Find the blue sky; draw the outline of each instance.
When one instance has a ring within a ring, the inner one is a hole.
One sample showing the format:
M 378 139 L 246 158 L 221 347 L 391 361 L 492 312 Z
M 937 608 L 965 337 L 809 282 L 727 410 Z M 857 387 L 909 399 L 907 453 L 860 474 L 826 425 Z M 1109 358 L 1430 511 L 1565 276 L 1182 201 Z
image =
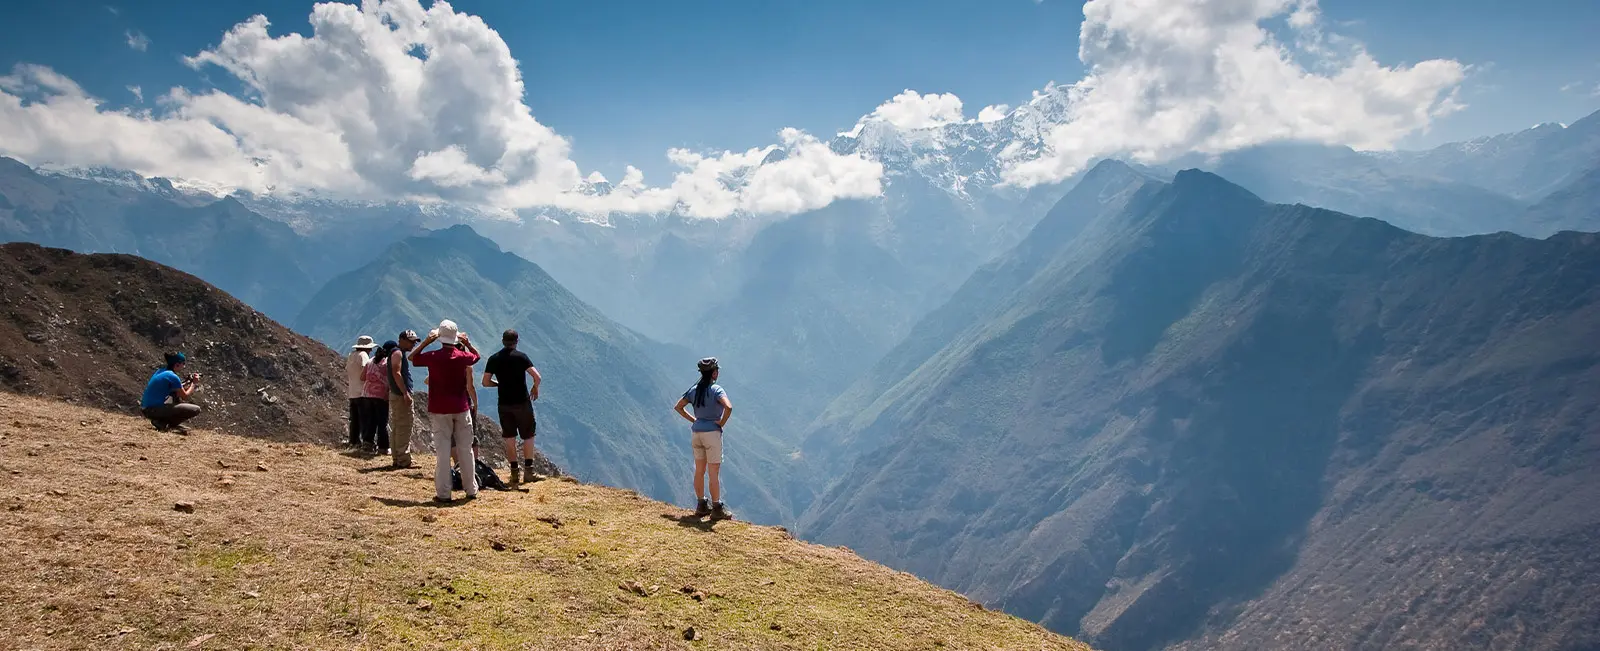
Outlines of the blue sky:
M 971 117 L 985 104 L 1019 104 L 1048 81 L 1073 82 L 1085 74 L 1076 58 L 1083 3 L 1046 0 L 807 1 L 591 2 L 460 0 L 455 9 L 482 17 L 506 41 L 526 81 L 525 100 L 538 120 L 573 141 L 572 158 L 584 168 L 613 172 L 630 163 L 654 177 L 670 169 L 662 152 L 673 146 L 739 150 L 771 143 L 778 128 L 794 126 L 826 138 L 903 89 L 957 94 Z M 1328 29 L 1362 42 L 1384 66 L 1445 57 L 1473 66 L 1458 94 L 1468 108 L 1437 121 L 1428 133 L 1405 137 L 1402 146 L 1416 147 L 1530 126 L 1541 121 L 1572 121 L 1600 107 L 1600 43 L 1592 34 L 1600 22 L 1600 2 L 1539 0 L 1512 5 L 1484 0 L 1326 0 L 1319 5 Z M 258 12 L 272 20 L 272 35 L 307 31 L 310 2 L 96 2 L 57 0 L 9 7 L 8 19 L 0 23 L 0 71 L 22 61 L 47 65 L 113 104 L 137 104 L 127 85 L 140 86 L 148 103 L 171 87 L 237 89 L 237 82 L 215 68 L 196 71 L 179 60 L 216 45 L 228 28 Z M 149 39 L 145 51 L 129 47 L 130 32 Z

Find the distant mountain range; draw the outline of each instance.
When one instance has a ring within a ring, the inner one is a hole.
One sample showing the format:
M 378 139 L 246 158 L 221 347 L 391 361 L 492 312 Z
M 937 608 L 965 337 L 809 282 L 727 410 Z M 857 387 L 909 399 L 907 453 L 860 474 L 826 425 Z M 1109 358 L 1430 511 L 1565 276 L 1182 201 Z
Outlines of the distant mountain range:
M 1600 560 L 1579 550 L 1600 545 L 1600 513 L 1589 507 L 1600 495 L 1600 404 L 1593 399 L 1600 377 L 1600 235 L 1566 233 L 1541 242 L 1508 234 L 1439 240 L 1316 208 L 1270 204 L 1213 174 L 1184 170 L 1170 185 L 1111 162 L 1094 169 L 1018 248 L 983 269 L 863 380 L 843 393 L 807 442 L 808 453 L 855 460 L 802 519 L 802 533 L 952 586 L 1109 651 L 1162 647 L 1270 649 L 1287 626 L 1329 648 L 1588 648 L 1600 642 L 1600 627 L 1590 615 L 1600 591 Z

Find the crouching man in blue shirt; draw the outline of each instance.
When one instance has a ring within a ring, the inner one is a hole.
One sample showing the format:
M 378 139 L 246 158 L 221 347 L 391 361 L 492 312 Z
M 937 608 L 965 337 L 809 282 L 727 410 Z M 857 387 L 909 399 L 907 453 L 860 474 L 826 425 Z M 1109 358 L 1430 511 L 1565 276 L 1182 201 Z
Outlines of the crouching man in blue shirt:
M 191 373 L 186 378 L 181 375 L 186 363 L 186 356 L 179 351 L 165 354 L 165 366 L 151 377 L 144 391 L 141 402 L 142 412 L 159 431 L 174 430 L 184 434 L 189 430 L 182 423 L 199 415 L 203 409 L 198 405 L 184 402 L 198 389 L 200 373 Z

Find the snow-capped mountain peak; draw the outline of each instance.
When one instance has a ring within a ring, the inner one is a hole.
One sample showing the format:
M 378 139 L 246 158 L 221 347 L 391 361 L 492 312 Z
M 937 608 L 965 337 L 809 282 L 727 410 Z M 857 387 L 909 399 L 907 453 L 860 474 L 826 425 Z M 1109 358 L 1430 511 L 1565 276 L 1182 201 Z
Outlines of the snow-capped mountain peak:
M 1065 120 L 1069 112 L 1071 87 L 1049 84 L 1024 104 L 1008 111 L 1000 118 L 981 121 L 972 119 L 924 128 L 901 128 L 884 119 L 866 118 L 858 122 L 852 130 L 839 134 L 829 145 L 835 152 L 843 154 L 855 153 L 883 163 L 891 185 L 897 177 L 916 173 L 952 195 L 964 197 L 1000 183 L 1004 168 L 1010 161 L 1042 154 L 1045 149 L 1044 140 L 1050 129 Z

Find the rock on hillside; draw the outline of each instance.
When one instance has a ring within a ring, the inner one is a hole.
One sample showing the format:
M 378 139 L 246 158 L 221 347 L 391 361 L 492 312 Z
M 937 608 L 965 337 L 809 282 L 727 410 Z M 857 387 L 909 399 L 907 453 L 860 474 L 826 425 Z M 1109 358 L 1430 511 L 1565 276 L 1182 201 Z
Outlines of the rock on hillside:
M 135 414 L 144 385 L 167 350 L 183 350 L 193 359 L 189 369 L 203 373 L 203 389 L 194 399 L 208 410 L 193 423 L 201 427 L 225 428 L 243 434 L 295 440 L 339 440 L 347 413 L 341 357 L 324 345 L 289 330 L 218 289 L 186 273 L 133 256 L 116 254 L 81 254 L 29 244 L 0 244 L 0 389 L 16 393 L 57 397 L 81 404 Z
M 620 489 L 557 480 L 532 484 L 526 493 L 486 491 L 476 501 L 434 505 L 427 471 L 392 471 L 312 445 L 268 442 L 201 429 L 186 437 L 150 431 L 137 419 L 41 399 L 0 394 L 0 536 L 9 550 L 0 556 L 0 603 L 19 605 L 0 609 L 6 647 L 34 649 L 130 648 L 497 649 L 839 649 L 843 650 L 1012 649 L 1087 651 L 1086 647 L 1022 620 L 977 607 L 960 595 L 861 559 L 849 551 L 800 542 L 779 528 L 693 519 L 688 512 Z M 62 484 L 62 467 L 72 467 L 73 482 Z

